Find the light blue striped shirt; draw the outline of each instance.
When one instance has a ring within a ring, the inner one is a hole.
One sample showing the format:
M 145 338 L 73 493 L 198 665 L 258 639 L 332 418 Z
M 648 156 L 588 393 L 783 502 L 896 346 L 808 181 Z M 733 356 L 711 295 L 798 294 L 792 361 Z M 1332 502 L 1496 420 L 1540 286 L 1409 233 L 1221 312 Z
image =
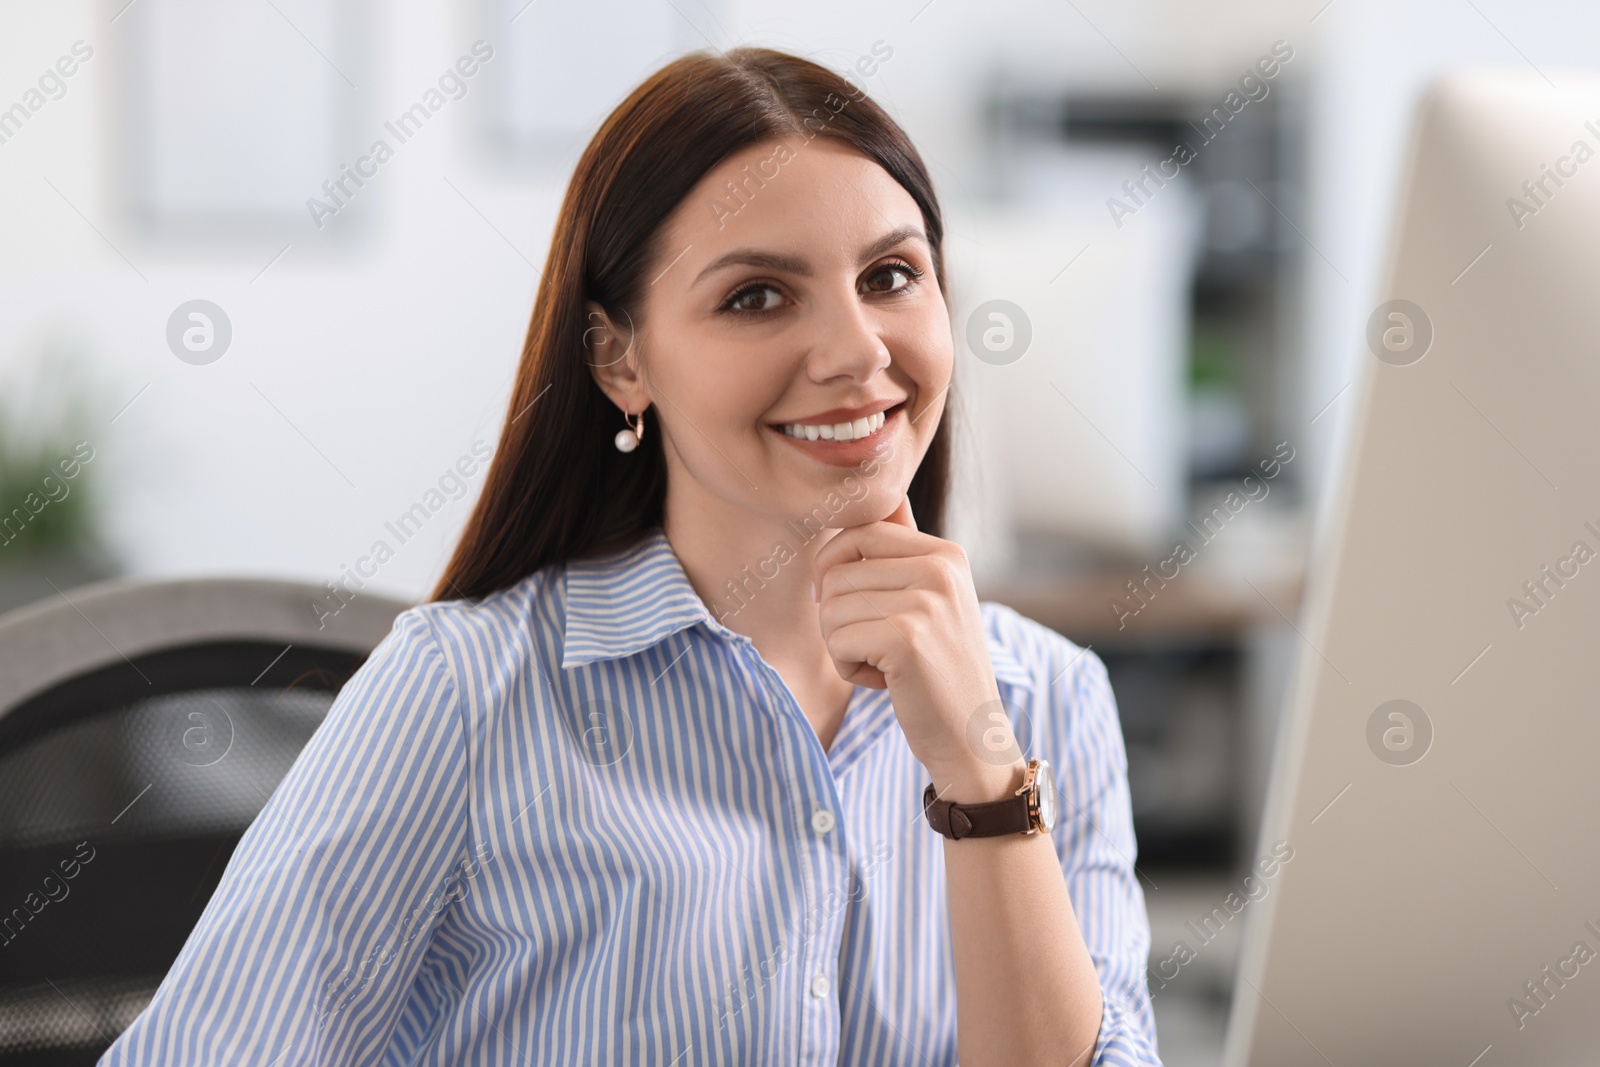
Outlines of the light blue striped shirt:
M 152 1001 L 100 1062 L 123 1064 L 798 1064 L 947 1065 L 956 1063 L 956 1004 L 941 837 L 927 823 L 920 803 L 928 775 L 907 746 L 885 691 L 857 687 L 827 752 L 779 674 L 699 600 L 659 526 L 624 553 L 545 569 L 475 604 L 455 600 L 410 608 L 351 680 L 234 852 L 220 884 Z M 1135 857 L 1124 748 L 1109 680 L 1099 657 L 1003 605 L 984 602 L 983 617 L 995 676 L 1025 749 L 1052 761 L 1063 796 L 1053 842 L 1106 1002 L 1094 1064 L 1159 1064 L 1145 975 L 1150 933 Z

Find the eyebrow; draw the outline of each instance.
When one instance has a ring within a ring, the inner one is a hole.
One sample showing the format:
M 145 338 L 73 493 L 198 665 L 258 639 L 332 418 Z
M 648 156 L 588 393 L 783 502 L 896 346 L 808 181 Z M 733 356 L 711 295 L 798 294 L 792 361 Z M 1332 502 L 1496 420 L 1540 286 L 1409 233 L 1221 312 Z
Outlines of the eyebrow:
M 692 284 L 697 283 L 707 275 L 730 265 L 748 265 L 808 277 L 812 274 L 811 265 L 804 258 L 752 249 L 738 249 L 718 257 L 701 270 Z M 869 261 L 907 240 L 921 240 L 925 245 L 929 242 L 920 227 L 902 226 L 888 232 L 862 251 L 861 262 Z

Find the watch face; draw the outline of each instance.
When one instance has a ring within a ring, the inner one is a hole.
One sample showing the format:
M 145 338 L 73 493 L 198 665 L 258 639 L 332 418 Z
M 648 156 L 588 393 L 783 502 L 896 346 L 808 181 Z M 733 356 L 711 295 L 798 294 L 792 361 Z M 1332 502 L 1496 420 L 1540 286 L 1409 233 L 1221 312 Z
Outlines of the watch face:
M 1052 770 L 1048 762 L 1040 759 L 1036 779 L 1039 819 L 1042 829 L 1047 832 L 1053 829 L 1057 814 L 1057 794 Z

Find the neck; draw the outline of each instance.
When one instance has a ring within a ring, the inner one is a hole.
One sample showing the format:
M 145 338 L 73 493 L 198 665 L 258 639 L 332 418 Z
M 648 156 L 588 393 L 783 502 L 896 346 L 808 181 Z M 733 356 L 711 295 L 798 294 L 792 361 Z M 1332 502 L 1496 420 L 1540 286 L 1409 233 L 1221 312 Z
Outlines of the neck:
M 783 649 L 787 658 L 827 660 L 812 589 L 815 555 L 836 531 L 815 529 L 781 519 L 758 519 L 745 512 L 732 513 L 702 500 L 690 506 L 674 507 L 669 493 L 663 524 L 664 531 L 689 580 L 714 617 L 729 629 L 749 637 L 759 650 Z

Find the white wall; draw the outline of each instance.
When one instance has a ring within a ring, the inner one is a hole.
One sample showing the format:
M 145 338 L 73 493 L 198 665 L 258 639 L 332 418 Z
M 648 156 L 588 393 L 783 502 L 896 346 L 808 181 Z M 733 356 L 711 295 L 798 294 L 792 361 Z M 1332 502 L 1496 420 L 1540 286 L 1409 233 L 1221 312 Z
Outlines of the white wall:
M 63 338 L 87 345 L 100 364 L 95 377 L 111 413 L 139 398 L 95 437 L 95 470 L 110 495 L 112 531 L 131 571 L 142 574 L 225 572 L 331 579 L 385 534 L 384 523 L 417 502 L 476 440 L 494 442 L 565 174 L 537 177 L 489 158 L 474 130 L 486 92 L 450 104 L 330 225 L 239 238 L 223 251 L 148 244 L 118 216 L 113 144 L 132 124 L 119 75 L 142 4 L 75 2 L 0 9 L 0 107 L 9 106 L 79 38 L 96 53 L 0 152 L 0 366 Z M 1523 62 L 1478 9 L 1545 70 L 1594 62 L 1600 13 L 1566 6 L 1519 10 L 1505 0 L 1400 5 L 1338 0 L 1311 23 L 1319 5 L 1051 3 L 786 4 L 733 0 L 678 6 L 713 44 L 771 43 L 843 68 L 881 39 L 896 53 L 867 87 L 898 115 L 926 155 L 955 218 L 984 199 L 978 91 L 997 71 L 1063 86 L 1214 87 L 1282 37 L 1298 48 L 1294 75 L 1310 82 L 1311 199 L 1297 224 L 1346 280 L 1312 254 L 1305 259 L 1307 380 L 1295 402 L 1310 419 L 1358 365 L 1360 329 L 1373 298 L 1407 112 L 1426 76 L 1456 57 Z M 343 159 L 353 159 L 388 115 L 405 106 L 475 40 L 504 31 L 487 10 L 404 0 L 365 8 L 372 62 Z M 164 325 L 176 305 L 199 296 L 218 302 L 234 321 L 234 348 L 210 366 L 187 366 L 165 349 Z M 374 588 L 412 597 L 426 590 L 468 509 L 468 499 L 450 503 L 381 571 Z M 1323 466 L 1341 426 L 1342 400 L 1311 428 L 1312 470 Z M 318 70 L 303 38 L 282 26 L 255 44 Z M 311 23 L 310 6 L 283 0 L 285 15 Z M 584 48 L 596 65 L 607 61 L 603 40 Z

